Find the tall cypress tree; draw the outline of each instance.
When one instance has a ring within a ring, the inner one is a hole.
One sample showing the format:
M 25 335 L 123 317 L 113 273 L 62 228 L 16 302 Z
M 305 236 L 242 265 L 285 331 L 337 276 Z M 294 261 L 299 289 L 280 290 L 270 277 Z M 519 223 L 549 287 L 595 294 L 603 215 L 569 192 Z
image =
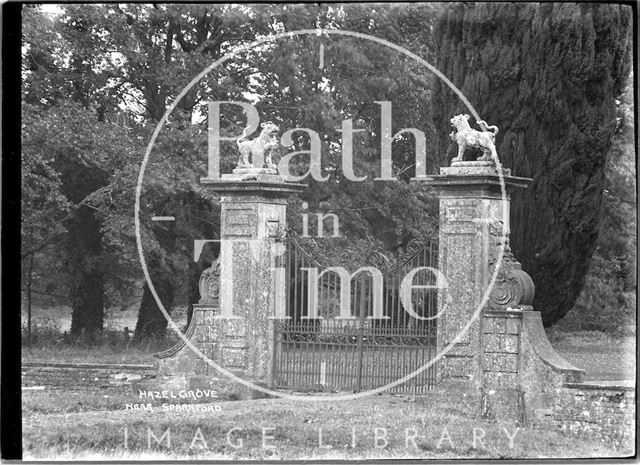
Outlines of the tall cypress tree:
M 587 3 L 579 4 L 542 3 L 486 3 L 482 4 L 453 4 L 441 14 L 436 25 L 437 67 L 455 83 L 472 103 L 483 119 L 501 128 L 496 143 L 500 159 L 515 175 L 533 177 L 531 188 L 514 194 L 512 200 L 511 244 L 514 252 L 536 283 L 535 308 L 541 311 L 546 326 L 562 318 L 573 305 L 582 287 L 598 235 L 604 184 L 604 169 L 615 128 L 615 97 L 620 94 L 630 68 L 630 51 L 632 40 L 632 9 L 628 6 Z M 434 122 L 439 137 L 438 148 L 444 166 L 453 156 L 455 147 L 447 137 L 451 130 L 448 121 L 453 115 L 468 112 L 457 96 L 441 83 L 437 83 L 434 96 Z

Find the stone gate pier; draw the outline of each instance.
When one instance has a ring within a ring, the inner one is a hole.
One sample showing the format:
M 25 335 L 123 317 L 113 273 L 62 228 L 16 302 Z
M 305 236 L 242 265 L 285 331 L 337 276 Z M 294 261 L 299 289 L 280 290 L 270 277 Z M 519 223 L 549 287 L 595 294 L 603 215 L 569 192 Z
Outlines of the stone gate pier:
M 194 307 L 193 315 L 186 336 L 210 360 L 242 379 L 269 388 L 274 350 L 274 322 L 276 299 L 285 296 L 285 280 L 277 280 L 273 269 L 276 265 L 276 240 L 286 226 L 286 204 L 290 196 L 303 190 L 307 185 L 288 182 L 273 169 L 263 168 L 236 168 L 233 174 L 225 174 L 218 180 L 201 180 L 206 187 L 221 195 L 220 254 L 211 267 L 203 273 L 199 284 L 201 299 Z M 256 394 L 245 386 L 234 382 L 195 353 L 183 342 L 156 356 L 160 359 L 160 375 L 187 387 L 201 386 L 225 391 L 225 395 L 244 397 Z
M 584 372 L 565 361 L 554 351 L 546 337 L 539 312 L 532 307 L 535 285 L 509 248 L 509 215 L 510 193 L 514 189 L 527 187 L 532 179 L 512 176 L 509 170 L 503 170 L 505 193 L 503 197 L 500 177 L 493 161 L 454 161 L 451 166 L 441 168 L 439 175 L 430 176 L 426 182 L 438 191 L 440 205 L 439 254 L 440 269 L 447 279 L 450 301 L 440 301 L 441 316 L 438 321 L 438 352 L 447 351 L 439 365 L 439 386 L 443 389 L 458 391 L 470 396 L 483 417 L 524 421 L 551 403 L 565 383 L 579 381 Z M 496 273 L 501 247 L 503 251 L 501 263 Z

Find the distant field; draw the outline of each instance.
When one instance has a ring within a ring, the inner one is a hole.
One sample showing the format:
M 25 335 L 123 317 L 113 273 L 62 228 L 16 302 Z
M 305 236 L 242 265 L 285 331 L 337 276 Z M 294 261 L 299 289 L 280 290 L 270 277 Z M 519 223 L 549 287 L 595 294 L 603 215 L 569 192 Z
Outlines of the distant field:
M 577 333 L 551 332 L 550 337 L 553 346 L 564 358 L 575 366 L 586 370 L 586 380 L 615 380 L 636 379 L 636 354 L 637 350 L 635 337 L 613 338 L 599 332 L 589 332 L 585 331 Z
M 22 312 L 22 361 L 82 362 L 103 363 L 154 363 L 158 360 L 153 357 L 153 353 L 161 351 L 170 347 L 179 340 L 178 336 L 169 329 L 163 341 L 151 341 L 143 345 L 136 345 L 131 341 L 125 342 L 124 329 L 128 328 L 132 336 L 137 320 L 137 304 L 124 311 L 114 308 L 107 310 L 104 324 L 105 332 L 102 342 L 90 348 L 83 345 L 71 345 L 61 342 L 62 336 L 65 332 L 69 332 L 71 324 L 71 308 L 62 306 L 58 307 L 34 307 L 32 311 L 32 324 L 33 342 L 31 347 L 27 347 L 26 338 L 27 317 L 25 311 Z M 186 325 L 187 317 L 185 312 L 175 311 L 175 321 L 181 329 Z
M 66 306 L 46 307 L 38 307 L 34 306 L 32 309 L 32 324 L 48 326 L 56 328 L 62 333 L 70 330 L 71 324 L 71 307 Z M 115 307 L 106 309 L 105 320 L 105 328 L 118 331 L 122 330 L 126 327 L 133 332 L 137 321 L 138 305 L 132 305 L 124 310 Z M 173 315 L 176 322 L 181 325 L 186 323 L 186 313 L 183 311 L 176 310 Z M 22 325 L 25 329 L 27 325 L 27 312 L 23 309 L 21 316 Z

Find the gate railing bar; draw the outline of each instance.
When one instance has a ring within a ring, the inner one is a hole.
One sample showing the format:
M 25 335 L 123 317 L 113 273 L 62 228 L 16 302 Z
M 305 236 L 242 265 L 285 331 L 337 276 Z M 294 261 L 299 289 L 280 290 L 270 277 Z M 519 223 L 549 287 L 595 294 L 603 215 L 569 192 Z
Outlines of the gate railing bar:
M 433 356 L 435 338 L 433 333 L 434 323 L 421 321 L 402 314 L 401 302 L 398 294 L 400 277 L 397 271 L 408 267 L 432 265 L 435 261 L 434 242 L 429 242 L 411 253 L 401 264 L 393 269 L 396 273 L 385 272 L 383 296 L 384 315 L 390 317 L 386 320 L 367 320 L 373 314 L 373 282 L 367 272 L 353 278 L 352 295 L 352 308 L 357 314 L 357 321 L 331 320 L 339 311 L 339 277 L 334 273 L 328 273 L 320 278 L 319 313 L 327 318 L 321 321 L 300 318 L 306 313 L 307 285 L 300 267 L 322 265 L 305 251 L 296 240 L 289 240 L 284 262 L 289 266 L 287 285 L 287 314 L 293 318 L 274 326 L 275 353 L 272 378 L 274 383 L 291 387 L 303 385 L 313 387 L 320 383 L 323 389 L 345 388 L 349 385 L 359 391 L 384 384 L 415 370 Z M 423 392 L 434 385 L 435 368 L 431 367 L 408 382 L 391 390 L 402 392 Z M 433 315 L 439 297 L 429 291 L 414 303 L 417 312 L 423 315 Z M 415 276 L 415 284 L 427 284 L 433 279 L 424 274 Z

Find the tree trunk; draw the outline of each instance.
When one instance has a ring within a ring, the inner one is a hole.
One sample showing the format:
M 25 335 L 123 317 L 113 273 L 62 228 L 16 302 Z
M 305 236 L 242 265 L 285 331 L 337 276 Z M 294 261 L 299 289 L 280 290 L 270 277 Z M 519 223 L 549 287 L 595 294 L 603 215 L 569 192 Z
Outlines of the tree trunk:
M 101 269 L 99 257 L 102 250 L 100 229 L 101 223 L 95 216 L 93 210 L 83 206 L 67 224 L 70 260 L 73 272 L 70 294 L 72 306 L 71 336 L 77 336 L 84 332 L 89 335 L 93 335 L 103 330 L 104 308 L 104 291 L 103 274 Z
M 152 230 L 158 242 L 160 250 L 151 250 L 147 261 L 149 273 L 158 297 L 162 303 L 167 313 L 171 314 L 174 303 L 175 290 L 174 273 L 171 263 L 171 256 L 175 251 L 176 244 L 175 225 L 171 224 L 155 225 Z M 137 342 L 153 338 L 159 338 L 164 336 L 168 323 L 167 319 L 158 306 L 153 295 L 146 282 L 145 284 L 134 335 Z
M 30 262 L 28 275 L 27 282 L 27 309 L 28 313 L 27 332 L 27 344 L 30 349 L 31 345 L 31 340 L 32 318 L 32 289 L 33 267 L 34 257 L 33 253 L 30 257 Z
M 202 272 L 205 269 L 197 263 L 192 261 L 189 267 L 188 297 L 187 318 L 187 327 L 190 322 L 193 315 L 193 304 L 197 304 L 200 299 L 199 286 L 199 279 Z
M 143 297 L 140 305 L 134 337 L 138 342 L 154 338 L 158 338 L 163 337 L 167 328 L 168 322 L 164 315 L 160 310 L 149 288 L 148 284 L 144 284 Z M 153 282 L 156 291 L 166 311 L 170 314 L 173 306 L 174 290 L 173 283 L 168 280 L 157 277 Z
M 69 295 L 72 307 L 71 335 L 77 337 L 83 332 L 92 335 L 102 330 L 104 315 L 104 282 L 101 257 L 102 249 L 102 236 L 101 231 L 102 219 L 94 208 L 84 205 L 75 210 L 71 216 L 64 222 L 67 230 L 65 237 L 65 247 L 67 251 L 67 261 L 71 278 Z M 90 194 L 108 183 L 108 174 L 95 166 L 86 165 L 79 161 L 65 160 L 59 161 L 63 182 L 63 192 L 71 202 L 79 203 Z

